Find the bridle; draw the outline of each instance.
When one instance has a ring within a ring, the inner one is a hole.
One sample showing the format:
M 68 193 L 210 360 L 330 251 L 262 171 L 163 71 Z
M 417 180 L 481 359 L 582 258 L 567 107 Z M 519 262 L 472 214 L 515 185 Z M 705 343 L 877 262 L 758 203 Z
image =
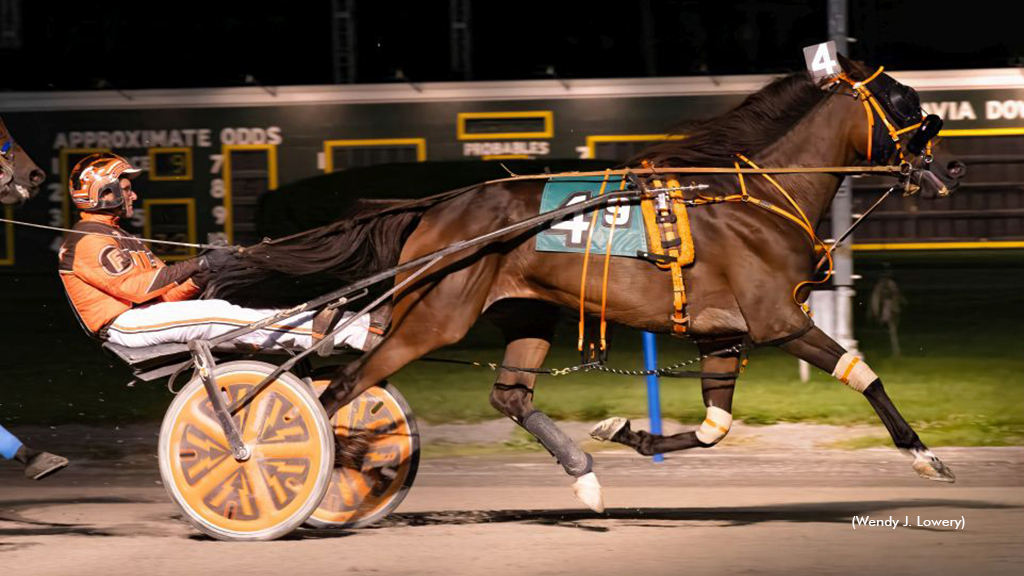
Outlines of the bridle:
M 13 140 L 7 139 L 0 147 L 0 198 L 5 197 L 12 192 L 11 188 L 15 178 L 14 169 L 15 144 Z
M 932 114 L 927 115 L 921 110 L 919 97 L 915 91 L 883 73 L 884 67 L 880 67 L 865 80 L 855 81 L 844 72 L 840 73 L 824 89 L 832 91 L 845 82 L 852 88 L 852 96 L 862 102 L 867 120 L 867 160 L 869 164 L 886 164 L 897 156 L 902 170 L 907 176 L 913 168 L 910 157 L 920 157 L 926 165 L 931 163 L 933 158 L 931 154 L 932 141 L 943 127 L 943 121 L 939 116 Z M 901 140 L 901 136 L 910 132 L 914 132 L 905 146 Z

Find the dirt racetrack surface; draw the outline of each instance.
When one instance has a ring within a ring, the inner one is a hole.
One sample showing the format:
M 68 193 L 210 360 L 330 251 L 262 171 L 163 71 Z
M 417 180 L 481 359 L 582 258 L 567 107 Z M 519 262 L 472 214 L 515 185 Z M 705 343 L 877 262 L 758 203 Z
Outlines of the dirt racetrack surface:
M 359 574 L 855 574 L 1020 574 L 1024 561 L 1024 448 L 953 448 L 936 450 L 959 477 L 955 485 L 938 484 L 917 478 L 905 457 L 890 449 L 846 451 L 764 445 L 716 448 L 675 455 L 660 464 L 634 454 L 615 451 L 597 453 L 595 469 L 604 486 L 608 511 L 601 515 L 583 509 L 572 497 L 569 480 L 547 454 L 526 453 L 496 456 L 426 458 L 410 496 L 396 513 L 375 527 L 353 531 L 300 530 L 276 542 L 229 543 L 210 540 L 185 523 L 159 483 L 152 432 L 144 427 L 120 442 L 82 431 L 52 439 L 47 446 L 64 449 L 75 465 L 38 484 L 23 479 L 17 466 L 0 462 L 0 572 L 8 576 L 44 575 Z M 899 520 L 899 526 L 852 526 L 857 516 Z M 917 525 L 940 520 L 963 521 L 963 527 Z

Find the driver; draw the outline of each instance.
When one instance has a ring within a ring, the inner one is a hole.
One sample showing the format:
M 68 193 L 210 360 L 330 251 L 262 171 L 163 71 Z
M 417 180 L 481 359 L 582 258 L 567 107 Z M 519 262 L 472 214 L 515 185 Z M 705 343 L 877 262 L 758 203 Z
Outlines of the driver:
M 118 226 L 119 218 L 132 216 L 136 195 L 131 181 L 140 171 L 123 158 L 111 153 L 97 153 L 82 159 L 74 168 L 70 176 L 69 188 L 72 200 L 82 215 L 74 230 L 91 234 L 68 234 L 59 252 L 59 272 L 67 294 L 79 320 L 91 335 L 125 347 L 143 347 L 166 343 L 186 343 L 192 340 L 212 338 L 280 312 L 240 307 L 223 300 L 194 300 L 203 289 L 197 273 L 216 274 L 235 258 L 233 251 L 219 250 L 169 265 L 153 254 L 145 244 Z M 312 321 L 316 311 L 308 311 L 237 338 L 236 342 L 259 348 L 310 348 L 313 344 Z M 378 340 L 369 334 L 369 316 L 362 316 L 335 337 L 335 345 L 344 345 L 361 350 L 369 349 Z

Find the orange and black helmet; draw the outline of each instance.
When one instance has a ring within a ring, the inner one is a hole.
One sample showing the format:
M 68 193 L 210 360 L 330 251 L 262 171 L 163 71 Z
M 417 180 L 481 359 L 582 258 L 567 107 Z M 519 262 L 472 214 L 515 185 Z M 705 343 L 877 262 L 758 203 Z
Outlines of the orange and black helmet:
M 89 155 L 78 162 L 72 171 L 69 180 L 69 189 L 72 200 L 77 208 L 84 211 L 110 210 L 124 205 L 124 194 L 120 184 L 120 178 L 133 178 L 142 171 L 135 168 L 123 157 L 107 152 Z

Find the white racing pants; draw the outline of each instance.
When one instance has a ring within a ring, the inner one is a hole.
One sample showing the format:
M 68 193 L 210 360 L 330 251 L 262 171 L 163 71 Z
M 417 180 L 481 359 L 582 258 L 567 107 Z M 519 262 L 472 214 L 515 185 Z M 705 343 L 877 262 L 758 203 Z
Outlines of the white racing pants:
M 176 302 L 162 302 L 131 309 L 119 315 L 108 328 L 108 340 L 114 344 L 134 348 L 170 343 L 186 343 L 192 340 L 213 338 L 280 312 L 272 309 L 252 309 L 235 305 L 223 300 L 191 300 Z M 312 320 L 317 311 L 308 311 L 239 337 L 234 341 L 266 349 L 305 349 L 312 346 Z M 363 315 L 335 337 L 335 345 L 343 345 L 362 350 L 366 341 L 369 324 L 369 315 Z M 339 324 L 353 315 L 349 312 L 345 312 Z

